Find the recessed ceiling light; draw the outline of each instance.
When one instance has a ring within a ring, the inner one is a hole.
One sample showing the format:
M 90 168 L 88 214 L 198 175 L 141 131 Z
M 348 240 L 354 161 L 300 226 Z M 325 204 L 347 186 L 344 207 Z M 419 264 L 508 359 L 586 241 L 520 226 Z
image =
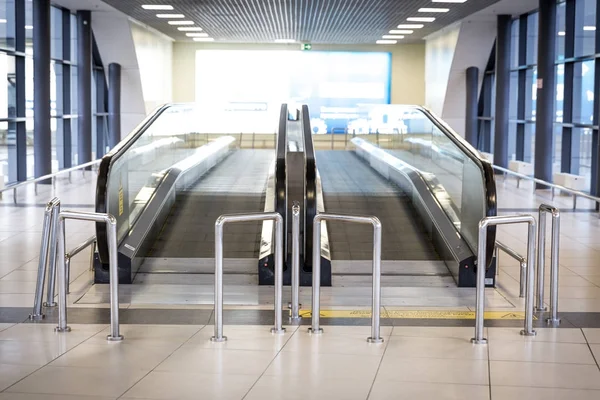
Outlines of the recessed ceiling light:
M 214 41 L 214 38 L 206 37 L 197 37 L 192 39 L 195 41 L 200 42 L 210 42 Z
M 397 40 L 378 40 L 377 39 L 376 44 L 397 44 Z
M 202 31 L 203 29 L 199 27 L 178 27 L 180 28 L 176 28 L 180 31 Z
M 184 15 L 182 14 L 157 14 L 156 17 L 158 18 L 171 19 L 175 19 L 184 18 Z
M 565 36 L 566 34 L 566 32 L 564 31 L 559 31 L 558 34 L 558 36 Z
M 401 24 L 397 26 L 397 28 L 402 29 L 420 29 L 424 27 L 424 25 L 422 24 Z
M 7 20 L 5 19 L 0 19 L 0 23 L 7 23 Z
M 275 39 L 275 43 L 294 43 L 297 42 L 293 39 Z
M 382 39 L 402 39 L 405 37 L 402 35 L 384 35 L 383 34 Z
M 25 28 L 27 30 L 33 30 L 33 26 L 29 25 L 26 25 Z
M 173 25 L 194 25 L 194 22 L 192 21 L 168 21 L 168 24 Z
M 173 6 L 169 5 L 142 5 L 142 8 L 146 10 L 173 10 Z
M 464 3 L 468 0 L 432 0 L 433 3 Z
M 186 36 L 189 37 L 206 37 L 210 36 L 206 33 L 202 32 L 203 33 L 186 33 Z
M 407 18 L 407 21 L 414 22 L 431 22 L 435 21 L 436 18 L 434 17 L 411 17 Z
M 596 27 L 594 26 L 584 26 L 583 29 L 585 31 L 596 31 Z
M 449 11 L 449 9 L 447 8 L 422 8 L 418 9 L 418 12 L 425 13 L 445 13 Z
M 392 34 L 412 34 L 413 32 L 413 30 L 390 30 L 389 33 Z

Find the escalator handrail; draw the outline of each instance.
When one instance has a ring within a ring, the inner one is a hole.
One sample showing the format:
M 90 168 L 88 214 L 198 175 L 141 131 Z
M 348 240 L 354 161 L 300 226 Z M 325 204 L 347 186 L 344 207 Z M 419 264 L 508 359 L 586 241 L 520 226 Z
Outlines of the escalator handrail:
M 176 106 L 176 104 L 169 103 L 161 106 L 157 108 L 136 127 L 126 138 L 121 141 L 101 159 L 100 165 L 98 169 L 98 173 L 95 198 L 95 210 L 99 213 L 106 213 L 108 209 L 108 181 L 112 165 L 126 153 L 137 141 L 156 120 L 162 114 L 169 108 Z M 97 248 L 99 259 L 102 263 L 108 263 L 108 248 L 106 223 L 96 223 Z
M 283 228 L 285 233 L 287 228 L 286 223 L 287 210 L 286 197 L 287 199 L 286 167 L 287 135 L 288 107 L 286 103 L 281 105 L 276 148 L 275 175 L 275 211 L 279 213 L 283 218 Z
M 309 110 L 307 105 L 303 105 L 301 114 L 304 140 L 305 170 L 305 197 L 304 195 L 305 223 L 304 239 L 305 245 L 305 265 L 312 266 L 312 253 L 317 250 L 313 249 L 312 236 L 313 238 L 313 220 L 317 213 L 317 167 L 310 120 Z
M 481 168 L 484 185 L 485 195 L 486 217 L 497 216 L 497 197 L 493 166 L 486 158 L 482 157 L 480 153 L 470 144 L 450 127 L 447 123 L 440 119 L 430 110 L 426 107 L 422 106 L 413 106 L 413 108 L 421 112 L 449 139 L 468 157 L 477 165 Z M 487 259 L 486 265 L 488 268 L 493 260 L 496 236 L 496 227 L 491 225 L 488 229 L 486 248 Z

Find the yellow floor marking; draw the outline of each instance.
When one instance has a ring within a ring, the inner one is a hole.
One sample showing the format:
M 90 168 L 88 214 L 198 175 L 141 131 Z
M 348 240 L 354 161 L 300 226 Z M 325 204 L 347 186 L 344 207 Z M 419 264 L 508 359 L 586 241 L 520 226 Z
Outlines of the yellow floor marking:
M 453 311 L 431 310 L 385 310 L 381 309 L 381 318 L 414 319 L 475 319 L 475 311 Z M 371 310 L 321 310 L 320 314 L 322 318 L 371 318 Z M 501 319 L 508 320 L 523 320 L 525 316 L 525 312 L 499 311 L 489 311 L 485 312 L 485 319 L 492 320 L 497 320 Z M 301 310 L 299 315 L 303 318 L 311 318 L 311 310 Z

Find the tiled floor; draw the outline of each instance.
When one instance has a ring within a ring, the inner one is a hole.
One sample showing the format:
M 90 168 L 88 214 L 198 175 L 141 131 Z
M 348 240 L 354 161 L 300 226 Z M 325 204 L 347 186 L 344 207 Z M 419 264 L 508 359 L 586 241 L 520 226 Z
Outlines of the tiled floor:
M 468 342 L 474 331 L 469 320 L 466 327 L 382 326 L 383 345 L 367 344 L 368 327 L 326 326 L 323 336 L 310 336 L 304 327 L 290 326 L 284 336 L 271 336 L 267 326 L 225 326 L 228 343 L 211 344 L 212 326 L 198 325 L 177 313 L 185 325 L 122 325 L 125 341 L 111 344 L 105 340 L 108 326 L 95 324 L 71 324 L 73 332 L 64 334 L 53 333 L 54 324 L 0 324 L 0 399 L 307 399 L 517 399 L 600 399 L 600 329 L 539 329 L 537 337 L 521 337 L 517 328 L 487 328 L 488 345 L 474 345 Z M 571 198 L 557 196 L 552 202 L 550 194 L 539 190 L 535 197 L 526 183 L 518 190 L 512 180 L 498 182 L 499 214 L 532 213 L 543 201 L 561 207 L 560 312 L 600 312 L 600 217 L 589 210 L 594 206 L 580 199 L 578 212 L 570 212 Z M 31 307 L 34 292 L 44 203 L 54 195 L 49 187 L 40 187 L 37 197 L 29 187 L 20 192 L 18 205 L 12 203 L 12 193 L 6 193 L 0 205 L 0 312 L 9 307 Z M 451 287 L 417 288 L 384 288 L 382 304 L 385 310 L 434 310 L 467 311 L 474 309 L 474 290 Z M 180 292 L 179 300 L 157 306 L 155 297 L 133 292 L 131 287 L 121 287 L 122 307 L 141 312 L 150 307 L 172 309 L 173 314 L 192 309 L 212 309 L 212 286 L 173 285 L 163 295 L 166 299 Z M 70 307 L 98 309 L 106 307 L 106 286 L 93 286 L 86 251 L 72 261 Z M 519 266 L 511 259 L 501 255 L 497 289 L 487 289 L 486 297 L 488 310 L 523 311 L 523 300 L 518 297 Z M 75 176 L 76 186 L 60 182 L 56 190 L 64 209 L 93 210 L 94 178 Z M 226 293 L 227 308 L 272 309 L 272 290 L 262 286 L 230 286 Z M 323 288 L 323 306 L 331 309 L 366 308 L 370 301 L 369 288 Z M 525 254 L 525 227 L 501 227 L 498 239 Z M 68 223 L 68 248 L 93 235 L 92 224 Z M 303 288 L 301 292 L 305 309 L 310 303 L 310 291 Z

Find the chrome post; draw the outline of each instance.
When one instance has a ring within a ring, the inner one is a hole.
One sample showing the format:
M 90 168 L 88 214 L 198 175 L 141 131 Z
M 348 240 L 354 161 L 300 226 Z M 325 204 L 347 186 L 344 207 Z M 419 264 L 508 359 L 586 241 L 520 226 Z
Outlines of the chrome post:
M 499 268 L 500 270 L 499 261 L 499 254 L 498 247 L 499 246 L 495 245 L 494 250 L 494 257 L 496 264 L 496 276 L 499 276 Z
M 60 213 L 60 201 L 57 200 L 53 208 L 50 234 L 49 249 L 49 262 L 47 284 L 47 292 L 46 301 L 43 305 L 46 307 L 54 307 L 58 304 L 54 300 L 56 276 L 56 264 L 58 256 L 64 257 L 64 253 L 57 253 L 57 237 L 58 221 Z
M 519 292 L 519 297 L 524 299 L 525 295 L 525 285 L 527 277 L 527 263 L 525 262 L 520 262 L 520 271 Z
M 477 344 L 487 344 L 487 340 L 484 336 L 484 322 L 485 300 L 485 266 L 486 254 L 487 228 L 490 220 L 485 218 L 479 222 L 478 248 L 477 261 L 476 288 L 476 309 L 475 336 L 471 340 L 472 343 Z
M 552 215 L 552 227 L 551 250 L 551 265 L 550 288 L 550 317 L 546 319 L 547 324 L 556 325 L 560 324 L 560 318 L 558 318 L 558 301 L 559 279 L 559 253 L 560 231 L 560 211 L 555 207 L 544 204 L 540 205 L 540 218 L 546 219 L 546 213 L 550 212 Z
M 540 207 L 538 214 L 538 237 L 537 282 L 537 294 L 536 298 L 535 311 L 540 312 L 548 311 L 544 304 L 544 291 L 545 269 L 545 246 L 546 224 L 545 212 Z
M 525 302 L 525 317 L 524 328 L 520 333 L 525 336 L 535 336 L 537 333 L 533 329 L 534 296 L 535 274 L 534 262 L 535 258 L 535 242 L 536 222 L 534 217 L 528 216 L 530 219 L 528 223 L 527 258 L 528 262 L 527 284 Z
M 48 256 L 48 250 L 52 227 L 52 214 L 55 203 L 59 201 L 57 198 L 53 198 L 50 202 L 47 203 L 44 213 L 42 236 L 40 247 L 40 252 L 38 266 L 38 272 L 36 284 L 36 290 L 34 300 L 34 304 L 32 312 L 28 317 L 32 320 L 39 320 L 44 318 L 42 311 L 43 294 Z
M 573 210 L 576 210 L 577 204 L 577 195 L 575 194 L 573 194 Z
M 291 320 L 299 320 L 299 300 L 300 260 L 300 207 L 298 202 L 294 202 L 292 209 L 292 265 L 291 288 Z
M 312 293 L 311 316 L 311 327 L 308 328 L 308 332 L 314 334 L 322 334 L 323 330 L 320 326 L 320 289 L 321 267 L 320 247 L 321 237 L 321 223 L 324 214 L 317 214 L 314 219 L 313 226 L 313 243 L 312 266 L 313 267 L 312 274 Z
M 17 188 L 14 188 L 13 191 L 13 200 L 14 204 L 17 204 Z
M 63 215 L 58 215 L 57 240 L 57 250 L 59 255 L 57 271 L 58 277 L 58 325 L 55 329 L 56 332 L 68 332 L 72 330 L 67 324 L 67 301 L 65 281 L 66 277 L 65 242 L 65 219 Z
M 89 270 L 92 271 L 94 266 L 94 257 L 96 250 L 97 244 L 97 240 L 94 240 L 92 243 L 91 247 L 90 260 L 90 265 Z
M 274 326 L 271 330 L 272 333 L 280 334 L 285 332 L 285 328 L 282 327 L 282 303 L 283 269 L 283 217 L 279 214 L 275 212 L 264 212 L 266 213 L 234 214 L 222 215 L 215 221 L 215 272 L 214 303 L 215 309 L 214 313 L 215 317 L 214 334 L 210 340 L 213 342 L 223 342 L 228 339 L 223 334 L 223 232 L 225 223 L 232 222 L 243 222 L 275 220 L 275 277 Z
M 107 340 L 112 341 L 119 341 L 123 340 L 123 336 L 119 333 L 119 296 L 118 289 L 119 285 L 118 266 L 117 228 L 117 221 L 112 215 L 108 215 L 106 218 L 108 244 L 109 250 L 109 281 L 111 317 L 110 320 L 111 324 L 110 328 L 111 332 L 107 337 Z
M 65 281 L 66 293 L 69 294 L 70 294 L 70 287 L 69 283 L 70 279 L 71 257 L 68 255 L 65 256 L 66 272 Z
M 381 223 L 376 217 L 372 217 L 373 229 L 374 229 L 373 246 L 373 266 L 372 289 L 372 311 L 371 332 L 371 336 L 367 338 L 367 342 L 372 343 L 383 343 L 383 339 L 380 335 L 380 319 L 381 297 L 381 254 L 382 232 Z

